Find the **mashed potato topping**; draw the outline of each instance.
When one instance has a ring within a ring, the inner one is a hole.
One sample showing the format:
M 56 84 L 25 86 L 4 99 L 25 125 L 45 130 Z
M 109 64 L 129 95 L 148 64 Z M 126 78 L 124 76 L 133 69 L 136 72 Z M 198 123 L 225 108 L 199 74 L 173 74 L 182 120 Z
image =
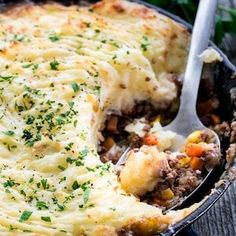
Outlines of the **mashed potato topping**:
M 189 34 L 184 28 L 168 18 L 140 5 L 119 0 L 115 1 L 103 1 L 89 7 L 69 7 L 53 4 L 18 6 L 0 15 L 0 98 L 1 102 L 0 135 L 0 232 L 12 232 L 24 235 L 27 231 L 39 235 L 116 235 L 123 226 L 145 234 L 161 231 L 186 216 L 192 209 L 184 210 L 163 215 L 161 209 L 139 201 L 136 197 L 126 192 L 132 183 L 127 183 L 127 187 L 121 188 L 118 178 L 111 163 L 102 163 L 97 152 L 98 142 L 103 139 L 100 132 L 103 126 L 107 112 L 114 111 L 118 113 L 123 109 L 128 109 L 134 105 L 136 101 L 149 100 L 157 107 L 165 107 L 176 98 L 177 92 L 174 78 L 184 72 Z M 149 185 L 143 184 L 133 194 L 154 188 L 153 181 L 158 173 L 150 172 L 149 179 L 144 179 Z M 140 164 L 144 171 L 154 157 L 148 154 L 148 159 Z M 164 156 L 154 161 L 156 166 L 165 165 Z M 140 167 L 137 163 L 137 172 Z M 132 182 L 132 177 L 128 180 Z

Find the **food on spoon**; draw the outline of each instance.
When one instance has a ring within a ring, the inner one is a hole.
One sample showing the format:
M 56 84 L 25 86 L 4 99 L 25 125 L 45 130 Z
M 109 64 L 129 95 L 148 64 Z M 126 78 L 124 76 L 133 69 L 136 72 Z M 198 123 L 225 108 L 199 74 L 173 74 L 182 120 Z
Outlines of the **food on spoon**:
M 152 191 L 156 185 L 157 182 L 160 177 L 162 171 L 169 168 L 166 154 L 162 152 L 159 152 L 157 148 L 153 146 L 147 147 L 149 146 L 142 146 L 139 150 L 135 151 L 135 150 L 130 151 L 127 158 L 125 165 L 122 169 L 119 176 L 121 183 L 122 188 L 127 192 L 135 195 L 136 196 L 141 196 L 148 192 Z
M 121 170 L 119 176 L 122 188 L 128 192 L 140 197 L 143 200 L 162 207 L 171 207 L 179 200 L 195 189 L 200 183 L 204 177 L 202 174 L 203 168 L 212 168 L 220 163 L 220 152 L 219 147 L 215 145 L 210 132 L 206 130 L 197 130 L 190 134 L 186 139 L 184 146 L 181 150 L 173 150 L 173 146 L 169 145 L 167 149 L 161 149 L 160 146 L 166 146 L 151 142 L 147 145 L 144 138 L 152 136 L 152 138 L 160 132 L 168 134 L 162 142 L 173 140 L 169 143 L 174 143 L 174 139 L 178 139 L 178 135 L 173 133 L 173 132 L 161 130 L 159 126 L 158 130 L 151 128 L 152 133 L 148 133 L 142 138 L 140 137 L 146 145 L 141 146 L 130 151 L 127 156 L 127 160 L 124 166 Z M 154 122 L 153 126 L 158 127 Z

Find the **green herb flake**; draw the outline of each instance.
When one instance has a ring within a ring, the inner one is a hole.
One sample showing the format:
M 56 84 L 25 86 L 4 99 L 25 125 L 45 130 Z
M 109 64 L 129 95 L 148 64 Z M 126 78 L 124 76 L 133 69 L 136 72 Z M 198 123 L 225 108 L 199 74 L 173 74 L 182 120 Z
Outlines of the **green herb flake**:
M 41 220 L 45 221 L 46 222 L 51 222 L 51 218 L 48 216 L 41 216 Z
M 65 210 L 65 206 L 63 205 L 61 205 L 57 203 L 57 207 L 59 208 L 59 211 L 64 211 Z
M 48 207 L 44 201 L 38 201 L 36 204 L 37 209 L 39 210 L 48 209 Z
M 32 177 L 29 179 L 29 183 L 32 183 L 34 181 L 34 177 Z
M 74 143 L 73 142 L 69 143 L 66 147 L 65 145 L 65 150 L 70 151 Z
M 12 231 L 16 230 L 18 228 L 11 226 L 13 225 L 9 225 L 9 230 Z
M 39 65 L 37 64 L 33 64 L 32 70 L 34 71 L 38 69 Z
M 79 92 L 80 91 L 80 87 L 76 82 L 72 82 L 71 85 L 72 88 L 75 93 Z
M 22 42 L 25 38 L 25 36 L 23 35 L 15 34 L 14 36 L 14 40 L 17 41 Z
M 150 44 L 143 43 L 142 42 L 140 46 L 144 52 L 148 50 L 148 45 Z
M 76 160 L 70 157 L 67 157 L 66 162 L 70 164 L 73 164 Z
M 19 221 L 19 222 L 23 222 L 28 220 L 32 214 L 34 212 L 25 210 L 21 215 Z
M 79 120 L 75 120 L 73 123 L 73 126 L 76 128 L 78 121 Z
M 75 190 L 79 188 L 80 186 L 77 181 L 74 181 L 72 185 L 72 189 Z
M 14 78 L 14 76 L 4 76 L 0 75 L 0 82 L 7 82 L 11 83 Z
M 55 42 L 60 40 L 60 36 L 57 34 L 53 34 L 49 36 L 49 39 L 53 42 Z
M 58 168 L 63 171 L 66 169 L 66 168 L 60 165 L 58 165 Z
M 29 124 L 27 125 L 32 124 L 33 124 L 35 119 L 35 117 L 30 115 L 29 115 L 26 120 L 26 124 Z
M 49 184 L 47 183 L 47 179 L 43 179 L 40 181 L 44 189 L 49 189 Z
M 26 192 L 25 194 L 24 190 L 20 190 L 20 194 L 21 194 L 25 196 L 26 196 Z
M 94 168 L 86 167 L 87 170 L 91 172 L 95 172 L 97 170 Z
M 15 186 L 16 183 L 12 180 L 8 180 L 2 184 L 4 185 L 2 186 L 7 187 L 11 187 Z
M 32 66 L 34 64 L 30 63 L 28 64 L 26 64 L 21 67 L 25 68 L 28 68 Z
M 79 158 L 83 158 L 86 157 L 89 152 L 90 151 L 86 148 L 82 150 L 79 152 Z
M 60 63 L 54 59 L 54 61 L 50 62 L 50 66 L 51 70 L 58 70 L 58 67 Z
M 88 201 L 89 199 L 90 189 L 90 188 L 91 187 L 87 186 L 84 191 L 83 193 L 83 197 L 84 203 L 85 205 Z
M 2 133 L 6 134 L 4 135 L 10 136 L 14 136 L 16 134 L 12 131 L 6 131 Z

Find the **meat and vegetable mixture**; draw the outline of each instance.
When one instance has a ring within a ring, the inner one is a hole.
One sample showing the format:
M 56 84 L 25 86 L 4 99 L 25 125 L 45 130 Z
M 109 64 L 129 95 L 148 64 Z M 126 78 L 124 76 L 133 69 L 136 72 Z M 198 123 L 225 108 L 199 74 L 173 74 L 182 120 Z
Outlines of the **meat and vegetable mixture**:
M 115 165 L 127 147 L 132 147 L 127 156 L 126 163 L 119 168 L 118 173 L 121 184 L 124 190 L 135 195 L 147 203 L 166 209 L 172 207 L 184 197 L 193 191 L 201 182 L 209 170 L 220 163 L 220 149 L 215 143 L 214 138 L 210 132 L 206 130 L 197 130 L 192 133 L 185 139 L 170 131 L 164 131 L 161 124 L 164 124 L 173 118 L 173 114 L 162 111 L 155 111 L 154 107 L 147 103 L 139 103 L 132 110 L 124 112 L 122 115 L 109 115 L 103 132 L 104 140 L 100 147 L 101 158 L 103 162 L 112 161 Z

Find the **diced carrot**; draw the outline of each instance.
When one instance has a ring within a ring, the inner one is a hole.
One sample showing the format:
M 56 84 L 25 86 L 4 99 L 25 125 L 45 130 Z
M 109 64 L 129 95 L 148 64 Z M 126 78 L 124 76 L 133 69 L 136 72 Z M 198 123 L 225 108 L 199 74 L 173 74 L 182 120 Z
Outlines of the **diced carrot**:
M 112 132 L 116 132 L 117 131 L 118 117 L 116 116 L 111 116 L 109 120 L 107 122 L 107 130 Z
M 157 139 L 154 135 L 148 133 L 148 134 L 145 135 L 143 139 L 143 143 L 146 145 L 151 146 L 158 145 L 159 143 Z
M 112 137 L 108 137 L 103 143 L 103 145 L 108 151 L 114 144 L 115 146 L 115 142 Z
M 192 157 L 190 163 L 190 167 L 194 170 L 201 170 L 203 167 L 203 160 L 198 157 Z
M 187 155 L 191 157 L 196 157 L 194 156 L 198 157 L 202 156 L 204 154 L 205 148 L 203 144 L 204 143 L 188 143 L 186 146 L 185 151 Z
M 169 188 L 166 189 L 162 191 L 161 192 L 161 198 L 165 200 L 170 200 L 174 198 L 174 194 L 173 191 Z

